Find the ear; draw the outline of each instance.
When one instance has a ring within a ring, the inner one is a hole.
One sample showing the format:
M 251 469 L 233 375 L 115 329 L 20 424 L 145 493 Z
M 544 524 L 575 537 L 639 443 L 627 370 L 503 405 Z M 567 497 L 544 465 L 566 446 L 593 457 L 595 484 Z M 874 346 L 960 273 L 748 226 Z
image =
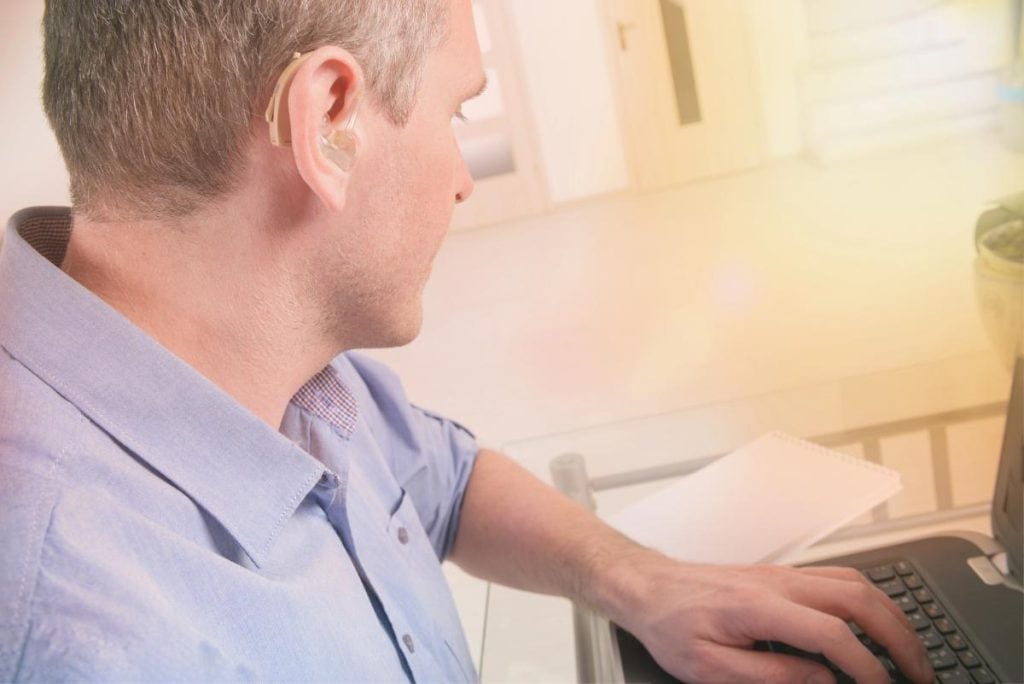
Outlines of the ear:
M 322 135 L 336 132 L 344 126 L 344 122 L 352 120 L 363 94 L 364 79 L 361 67 L 352 55 L 340 47 L 325 46 L 305 55 L 295 72 L 286 95 L 293 157 L 298 171 L 305 183 L 329 210 L 337 212 L 344 208 L 352 165 L 340 165 L 332 159 L 331 150 L 323 148 Z M 357 151 L 360 143 L 354 128 L 347 134 L 353 136 L 351 143 Z

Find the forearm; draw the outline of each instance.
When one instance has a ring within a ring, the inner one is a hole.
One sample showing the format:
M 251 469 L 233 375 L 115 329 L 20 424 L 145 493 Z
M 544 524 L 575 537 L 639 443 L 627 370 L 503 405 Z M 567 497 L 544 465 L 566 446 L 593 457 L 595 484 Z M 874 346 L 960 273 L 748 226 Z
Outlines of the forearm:
M 539 480 L 509 459 L 493 451 L 483 450 L 479 455 L 467 488 L 452 560 L 470 574 L 506 585 L 534 592 L 565 596 L 616 618 L 622 605 L 627 605 L 645 590 L 639 577 L 628 570 L 635 562 L 650 562 L 660 555 L 640 546 L 618 533 L 581 506 Z

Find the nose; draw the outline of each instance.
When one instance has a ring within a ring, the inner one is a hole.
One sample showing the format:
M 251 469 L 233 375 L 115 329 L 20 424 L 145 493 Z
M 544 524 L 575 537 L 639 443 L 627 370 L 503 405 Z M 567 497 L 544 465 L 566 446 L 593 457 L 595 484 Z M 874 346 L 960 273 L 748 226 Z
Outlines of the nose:
M 458 166 L 456 182 L 456 203 L 460 204 L 468 200 L 472 194 L 475 187 L 475 183 L 464 159 L 460 157 L 461 162 Z

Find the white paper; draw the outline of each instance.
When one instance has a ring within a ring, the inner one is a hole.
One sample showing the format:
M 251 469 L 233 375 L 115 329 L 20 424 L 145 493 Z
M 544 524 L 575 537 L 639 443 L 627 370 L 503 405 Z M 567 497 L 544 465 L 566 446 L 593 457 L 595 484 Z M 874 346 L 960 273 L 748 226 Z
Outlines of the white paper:
M 899 472 L 780 433 L 770 433 L 613 515 L 607 522 L 636 541 L 680 560 L 705 563 L 769 563 L 808 547 L 902 490 Z

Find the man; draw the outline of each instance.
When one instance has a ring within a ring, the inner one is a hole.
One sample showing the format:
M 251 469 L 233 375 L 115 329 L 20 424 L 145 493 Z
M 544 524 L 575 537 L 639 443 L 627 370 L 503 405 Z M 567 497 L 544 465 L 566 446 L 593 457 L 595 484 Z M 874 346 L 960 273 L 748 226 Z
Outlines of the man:
M 11 219 L 0 261 L 0 680 L 471 680 L 477 677 L 439 563 L 447 558 L 477 576 L 533 591 L 564 595 L 600 610 L 641 638 L 665 667 L 687 681 L 831 681 L 830 672 L 814 662 L 751 650 L 754 640 L 773 639 L 824 654 L 860 681 L 888 681 L 883 669 L 845 625 L 851 618 L 891 651 L 900 669 L 921 682 L 931 678 L 924 653 L 900 610 L 852 570 L 710 567 L 677 563 L 625 539 L 453 423 L 409 404 L 392 372 L 349 349 L 406 345 L 421 329 L 421 293 L 455 203 L 467 200 L 474 189 L 449 124 L 462 103 L 482 89 L 483 71 L 469 0 L 91 0 L 47 0 L 44 103 L 70 172 L 74 209 L 29 209 Z

